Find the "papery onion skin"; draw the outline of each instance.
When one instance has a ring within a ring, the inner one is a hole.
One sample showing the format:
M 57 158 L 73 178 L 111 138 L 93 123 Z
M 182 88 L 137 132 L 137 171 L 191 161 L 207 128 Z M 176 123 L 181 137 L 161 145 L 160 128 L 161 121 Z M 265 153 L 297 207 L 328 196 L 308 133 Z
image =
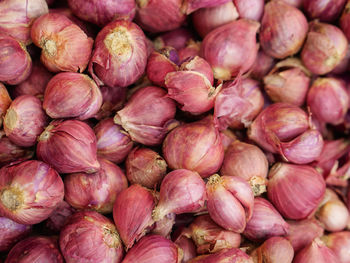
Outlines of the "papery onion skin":
M 253 262 L 252 258 L 238 248 L 233 248 L 229 249 L 225 249 L 213 254 L 209 255 L 205 255 L 199 256 L 187 262 L 190 263 L 206 263 L 223 262 L 238 263 L 242 262 L 247 263 L 253 263 Z
M 343 32 L 346 36 L 349 41 L 350 39 L 350 5 L 350 1 L 347 1 L 347 2 L 344 9 L 339 21 L 340 26 Z
M 197 10 L 204 8 L 214 7 L 222 4 L 228 2 L 227 0 L 186 0 L 183 3 L 182 9 L 187 15 Z
M 113 223 L 109 219 L 94 211 L 82 211 L 74 214 L 63 228 L 60 234 L 59 243 L 61 251 L 67 263 L 88 262 L 99 262 L 103 263 L 112 262 L 121 262 L 124 253 L 122 244 L 117 231 Z
M 337 232 L 326 235 L 321 238 L 328 248 L 330 248 L 338 258 L 340 263 L 349 263 L 350 261 L 349 255 L 350 239 L 350 232 L 348 231 L 344 231 L 340 232 Z
M 86 123 L 76 120 L 57 120 L 50 123 L 50 124 L 39 137 L 36 152 L 38 158 L 46 162 L 56 169 L 60 173 L 69 173 L 80 172 L 95 173 L 100 167 L 100 166 L 97 160 L 97 154 L 96 137 L 93 131 Z
M 4 115 L 5 117 L 6 112 L 10 105 L 12 101 L 12 100 L 5 86 L 1 83 L 0 84 L 0 128 L 2 127 L 3 119 Z
M 260 26 L 258 22 L 244 19 L 240 19 L 219 27 L 210 32 L 204 39 L 201 48 L 201 53 L 206 60 L 212 65 L 215 79 L 227 80 L 238 75 L 240 73 L 244 73 L 251 68 L 256 58 L 258 49 L 256 41 L 256 34 Z
M 266 54 L 263 50 L 259 50 L 255 61 L 250 71 L 251 77 L 258 80 L 262 79 L 265 75 L 267 75 L 274 66 L 275 62 L 275 59 L 272 57 Z
M 14 221 L 8 218 L 4 217 L 0 217 L 0 230 L 2 234 L 2 237 L 0 241 L 0 250 L 1 252 L 5 252 L 11 249 L 13 245 L 17 243 L 17 242 L 25 237 L 30 234 L 32 230 L 32 226 L 30 225 L 26 225 L 17 223 Z
M 102 105 L 99 111 L 94 117 L 95 118 L 99 120 L 102 120 L 106 118 L 111 116 L 114 112 L 119 110 L 122 109 L 125 103 L 126 99 L 127 92 L 127 88 L 123 87 L 111 88 L 107 86 L 99 86 L 100 90 L 102 94 L 103 100 Z
M 59 233 L 71 215 L 72 215 L 77 211 L 73 207 L 63 200 L 56 208 L 47 220 L 46 219 L 45 226 L 46 228 L 55 233 Z
M 310 19 L 310 20 L 317 19 L 324 22 L 330 22 L 336 20 L 339 16 L 342 11 L 344 6 L 346 2 L 346 0 L 329 0 L 323 1 L 318 0 L 318 1 L 307 0 L 303 2 L 303 9 Z
M 64 192 L 64 187 L 62 179 L 56 171 L 47 164 L 40 161 L 33 160 L 3 167 L 0 171 L 0 213 L 5 216 L 21 224 L 36 224 L 48 218 L 59 203 L 63 200 Z
M 261 28 L 259 37 L 261 46 L 265 53 L 275 58 L 282 59 L 297 53 L 301 48 L 305 40 L 308 28 L 307 20 L 301 11 L 296 8 L 278 0 L 279 1 L 272 1 L 266 4 L 263 17 L 261 23 Z
M 243 18 L 259 21 L 261 20 L 264 10 L 264 0 L 233 0 L 234 3 L 236 7 L 240 17 Z
M 70 8 L 76 16 L 83 20 L 96 24 L 100 26 L 103 26 L 110 22 L 114 20 L 121 19 L 131 20 L 135 17 L 136 5 L 134 0 L 102 1 L 102 2 L 97 0 L 83 1 L 69 0 L 68 3 Z
M 77 173 L 70 174 L 64 177 L 65 193 L 65 200 L 75 208 L 80 210 L 91 209 L 104 214 L 112 212 L 114 203 L 118 194 L 123 190 L 127 188 L 128 184 L 126 177 L 122 170 L 118 166 L 107 160 L 99 158 L 100 168 L 98 172 L 93 174 Z
M 132 142 L 129 134 L 125 131 L 124 131 L 120 125 L 115 124 L 112 118 L 108 118 L 101 121 L 94 127 L 94 131 L 96 135 L 97 143 L 97 156 L 104 158 L 113 162 L 118 163 L 122 162 L 127 156 L 133 147 L 133 142 Z
M 153 41 L 155 49 L 159 50 L 168 46 L 172 47 L 178 50 L 179 50 L 185 47 L 189 40 L 190 41 L 193 37 L 192 32 L 190 31 L 186 28 L 181 28 L 181 27 L 165 33 L 164 33 L 159 36 Z
M 177 237 L 173 240 L 177 247 L 182 250 L 183 257 L 181 261 L 178 263 L 185 263 L 196 256 L 196 247 L 194 243 L 191 238 L 187 237 L 187 233 L 188 229 L 184 228 L 183 230 L 180 230 L 180 232 Z
M 47 123 L 47 117 L 45 113 L 42 108 L 42 104 L 39 99 L 31 95 L 25 95 L 18 97 L 12 102 L 5 115 L 3 124 L 5 133 L 12 142 L 19 146 L 28 147 L 36 145 L 37 138 L 43 131 Z
M 5 262 L 8 263 L 28 263 L 32 262 L 35 263 L 39 262 L 54 263 L 63 263 L 64 261 L 62 256 L 59 250 L 57 240 L 55 237 L 35 236 L 34 237 L 30 237 L 23 240 L 19 242 L 13 247 L 9 253 Z
M 196 57 L 185 59 L 187 60 L 183 61 L 179 68 L 183 71 L 190 71 L 197 72 L 203 75 L 208 79 L 212 86 L 214 83 L 214 77 L 212 69 L 209 63 L 204 59 L 199 56 L 194 56 Z
M 184 61 L 188 59 L 193 57 L 200 56 L 201 42 L 198 41 L 198 42 L 191 40 L 190 40 L 186 46 L 178 51 L 179 59 L 179 61 Z
M 170 169 L 186 169 L 198 172 L 203 178 L 207 177 L 218 171 L 220 169 L 224 156 L 224 151 L 219 132 L 214 125 L 212 117 L 208 117 L 203 120 L 182 125 L 176 128 L 168 134 L 163 143 L 163 155 Z
M 32 67 L 32 61 L 30 56 L 25 46 L 20 42 L 14 38 L 4 33 L 0 32 L 0 81 L 10 85 L 15 85 L 20 83 L 29 77 L 31 73 Z
M 154 227 L 151 232 L 153 234 L 161 235 L 162 236 L 169 239 L 172 232 L 173 228 L 175 224 L 176 215 L 175 213 L 171 213 L 167 215 L 162 219 L 156 222 L 155 221 Z

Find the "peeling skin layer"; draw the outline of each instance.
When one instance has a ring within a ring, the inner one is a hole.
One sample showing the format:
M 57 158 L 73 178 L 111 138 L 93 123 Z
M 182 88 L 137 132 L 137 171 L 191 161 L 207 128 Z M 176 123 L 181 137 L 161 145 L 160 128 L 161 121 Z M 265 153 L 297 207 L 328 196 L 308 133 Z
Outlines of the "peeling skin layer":
M 57 52 L 57 46 L 55 42 L 55 41 L 49 39 L 45 41 L 43 47 L 47 54 L 52 57 L 56 56 Z
M 132 48 L 130 44 L 131 40 L 126 28 L 121 26 L 115 29 L 105 37 L 104 43 L 107 48 L 112 55 L 116 56 L 123 62 L 129 60 L 132 54 Z
M 4 206 L 13 211 L 17 210 L 21 205 L 23 203 L 23 199 L 22 194 L 18 189 L 4 189 L 1 194 L 0 200 Z

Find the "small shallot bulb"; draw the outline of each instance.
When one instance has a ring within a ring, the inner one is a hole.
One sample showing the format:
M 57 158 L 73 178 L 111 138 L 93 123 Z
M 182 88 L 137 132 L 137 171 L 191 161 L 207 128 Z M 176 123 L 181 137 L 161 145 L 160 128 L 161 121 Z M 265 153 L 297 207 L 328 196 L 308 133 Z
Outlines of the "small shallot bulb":
M 100 86 L 100 90 L 102 94 L 103 100 L 103 102 L 101 107 L 98 113 L 93 117 L 97 119 L 97 120 L 101 120 L 111 116 L 117 111 L 123 108 L 125 101 L 126 101 L 127 89 L 128 88 L 124 87 L 111 88 L 107 86 Z
M 51 213 L 50 217 L 45 221 L 45 228 L 54 233 L 59 233 L 70 217 L 72 215 L 76 212 L 76 209 L 75 209 L 66 202 L 62 200 L 58 205 L 55 210 Z
M 317 237 L 314 241 L 305 247 L 297 253 L 293 261 L 293 263 L 338 263 L 340 262 L 334 252 L 329 248 L 318 238 Z
M 184 12 L 186 12 L 187 15 L 197 10 L 205 8 L 214 7 L 222 4 L 228 1 L 226 0 L 185 0 L 182 8 Z
M 264 11 L 264 7 L 265 1 L 263 0 L 233 0 L 234 3 L 238 11 L 240 17 L 243 18 L 259 21 L 261 20 Z
M 10 163 L 14 161 L 31 159 L 33 157 L 34 153 L 32 149 L 28 148 L 23 148 L 13 143 L 9 138 L 5 136 L 5 132 L 4 131 L 0 131 L 0 153 L 1 151 L 0 160 L 0 167 L 6 164 Z
M 254 195 L 250 186 L 245 180 L 239 177 L 231 176 L 223 176 L 221 177 L 217 174 L 210 177 L 207 183 L 207 196 L 208 194 L 207 208 L 211 218 L 219 225 L 225 229 L 239 233 L 243 232 L 246 226 L 246 222 L 250 220 L 252 216 L 254 201 Z
M 118 195 L 114 204 L 113 213 L 113 217 L 116 227 L 125 246 L 127 250 L 133 246 L 135 241 L 137 241 L 144 236 L 151 227 L 154 222 L 152 218 L 152 212 L 155 206 L 155 199 L 151 191 L 139 185 L 135 184 L 124 190 Z
M 52 122 L 39 137 L 36 151 L 38 158 L 53 166 L 59 173 L 68 173 L 81 172 L 94 173 L 101 167 L 97 160 L 97 154 L 96 137 L 93 131 L 86 123 L 76 120 L 65 120 L 67 121 L 58 120 Z
M 343 32 L 337 27 L 331 24 L 321 23 L 317 21 L 312 21 L 309 26 L 309 32 L 305 44 L 301 53 L 301 58 L 304 65 L 313 73 L 318 75 L 322 75 L 330 72 L 343 60 L 346 55 L 348 47 L 348 42 Z
M 254 205 L 252 218 L 248 221 L 244 232 L 244 236 L 253 241 L 265 240 L 266 239 L 275 236 L 283 236 L 287 234 L 290 226 L 286 222 L 270 202 L 265 199 L 257 196 L 254 200 Z
M 153 234 L 155 234 L 160 235 L 169 239 L 172 232 L 173 227 L 175 224 L 176 215 L 175 213 L 171 213 L 167 215 L 162 219 L 156 222 L 155 221 L 154 227 L 151 232 Z
M 117 231 L 112 221 L 100 214 L 94 211 L 82 211 L 74 214 L 69 220 L 60 233 L 59 241 L 60 249 L 65 259 L 66 263 L 89 262 L 99 262 L 103 263 L 112 262 L 121 262 L 124 253 L 122 244 Z
M 190 40 L 185 47 L 179 50 L 178 53 L 179 57 L 179 61 L 184 61 L 190 58 L 192 58 L 200 55 L 201 43 L 202 42 Z
M 129 133 L 132 140 L 147 145 L 156 145 L 161 144 L 166 134 L 172 127 L 176 111 L 176 106 L 174 101 L 170 98 L 166 96 L 166 91 L 161 88 L 154 86 L 147 86 L 136 91 L 129 100 L 123 109 L 117 112 L 114 118 L 114 122 L 120 125 Z
M 298 9 L 279 0 L 271 1 L 265 5 L 264 14 L 261 23 L 261 28 L 259 37 L 261 46 L 265 53 L 275 58 L 282 59 L 295 54 L 300 50 L 305 40 L 308 28 L 307 20 L 303 13 Z
M 348 231 L 341 231 L 343 232 L 339 232 L 331 233 L 327 235 L 322 237 L 322 242 L 323 240 L 326 245 L 326 246 L 332 250 L 339 260 L 339 263 L 349 263 L 350 261 L 349 253 L 350 249 L 350 232 Z
M 188 235 L 188 229 L 184 228 L 178 230 L 180 230 L 180 233 L 177 232 L 178 236 L 173 240 L 177 247 L 182 250 L 183 257 L 181 261 L 178 263 L 185 263 L 189 261 L 191 259 L 195 257 L 196 257 L 196 247 L 194 243 L 191 238 L 187 237 Z
M 214 263 L 223 262 L 238 263 L 242 262 L 243 263 L 253 263 L 253 259 L 241 250 L 237 248 L 232 248 L 230 249 L 225 249 L 215 253 L 214 254 L 206 255 L 199 256 L 187 262 L 190 263 Z
M 310 20 L 317 19 L 324 22 L 331 22 L 337 19 L 341 13 L 343 9 L 346 2 L 346 0 L 304 0 L 303 3 L 303 8 L 305 12 L 310 19 Z
M 350 39 L 350 1 L 347 1 L 346 5 L 345 6 L 344 10 L 340 18 L 340 26 L 343 32 L 346 36 L 349 41 Z
M 90 58 L 93 44 L 93 40 L 86 35 L 82 29 L 65 16 L 63 14 L 49 13 L 38 18 L 33 24 L 31 32 L 31 37 L 35 45 L 42 48 L 41 59 L 42 63 L 52 72 L 67 71 L 78 72 L 83 72 L 87 66 Z
M 13 245 L 14 245 L 20 240 L 29 235 L 32 229 L 32 225 L 28 225 L 20 224 L 6 217 L 0 217 L 0 230 L 2 234 L 2 237 L 0 241 L 0 252 L 6 252 L 11 249 Z
M 49 82 L 45 91 L 43 103 L 43 107 L 47 114 L 52 118 L 76 118 L 82 120 L 88 119 L 94 116 L 99 110 L 102 104 L 102 95 L 100 90 L 96 84 L 88 75 L 72 72 L 63 72 L 54 76 Z
M 5 117 L 6 112 L 10 105 L 12 101 L 10 96 L 5 86 L 1 83 L 0 84 L 0 128 L 2 127 L 3 119 L 4 115 Z
M 207 177 L 218 171 L 220 169 L 224 156 L 224 149 L 221 140 L 220 134 L 214 124 L 213 118 L 211 116 L 196 122 L 184 124 L 174 129 L 168 134 L 163 143 L 163 155 L 168 165 L 172 169 L 186 169 L 198 172 L 203 178 Z
M 118 20 L 110 23 L 103 28 L 98 34 L 95 40 L 95 44 L 89 66 L 89 71 L 98 85 L 106 85 L 112 87 L 125 87 L 132 84 L 141 77 L 144 72 L 147 62 L 147 54 L 146 39 L 144 34 L 140 28 L 135 24 L 131 22 L 123 20 Z
M 284 102 L 293 104 L 297 106 L 301 106 L 304 104 L 307 92 L 309 87 L 311 74 L 302 64 L 300 60 L 296 58 L 289 58 L 277 63 L 272 71 L 263 79 L 264 83 L 264 89 L 268 95 L 270 99 L 274 102 Z
M 339 124 L 344 121 L 345 116 L 348 110 L 350 102 L 348 94 L 346 90 L 346 85 L 344 81 L 340 79 L 336 78 L 317 78 L 313 83 L 309 91 L 307 99 L 307 103 L 312 113 L 316 118 L 322 122 L 329 123 L 335 125 Z
M 174 30 L 164 33 L 159 36 L 153 41 L 155 49 L 159 50 L 166 47 L 166 46 L 176 48 L 174 49 L 179 50 L 185 47 L 186 47 L 187 43 L 193 38 L 193 33 L 186 28 L 181 27 Z
M 126 169 L 126 174 L 128 179 L 131 184 L 139 184 L 150 189 L 152 189 L 159 184 L 164 177 L 166 173 L 167 169 L 167 165 L 164 159 L 156 152 L 148 148 L 135 147 L 129 154 L 127 158 L 125 163 Z
M 266 54 L 263 50 L 259 50 L 255 61 L 250 71 L 251 77 L 258 80 L 262 79 L 265 75 L 267 75 L 274 66 L 275 62 L 275 59 L 272 57 Z
M 97 155 L 104 158 L 116 163 L 119 163 L 123 161 L 131 150 L 133 146 L 133 142 L 132 142 L 129 134 L 119 125 L 115 124 L 112 118 L 108 118 L 101 121 L 94 127 L 94 131 L 96 135 L 97 143 Z
M 273 263 L 291 263 L 293 259 L 294 255 L 294 251 L 292 246 L 290 242 L 286 239 L 282 237 L 271 237 L 264 242 L 261 246 L 252 252 L 251 256 L 253 259 L 254 263 L 260 263 L 264 262 Z
M 179 214 L 195 212 L 203 207 L 206 200 L 206 193 L 205 184 L 203 180 L 197 172 L 193 172 L 185 169 L 179 169 L 171 172 L 166 175 L 161 184 L 160 188 L 159 201 L 155 209 L 153 210 L 152 215 L 154 221 L 158 221 L 162 219 L 167 215 L 171 213 Z
M 235 176 L 240 177 L 249 183 L 252 188 L 254 195 L 259 195 L 266 192 L 267 179 L 266 179 L 268 171 L 268 161 L 264 153 L 255 145 L 246 143 L 236 140 L 230 145 L 226 151 L 223 163 L 220 172 L 222 175 L 231 176 Z
M 0 82 L 11 85 L 15 85 L 20 83 L 29 77 L 32 69 L 32 61 L 30 56 L 25 46 L 20 42 L 14 38 L 4 33 L 0 32 Z
M 36 144 L 37 138 L 43 131 L 47 123 L 47 117 L 45 113 L 42 108 L 42 104 L 39 99 L 31 95 L 25 95 L 18 97 L 12 102 L 5 115 L 3 124 L 5 133 L 12 142 L 19 146 L 28 147 L 32 146 Z
M 256 41 L 256 34 L 260 26 L 258 22 L 244 19 L 239 19 L 239 20 L 220 26 L 209 33 L 204 39 L 201 48 L 201 53 L 205 59 L 209 62 L 212 67 L 214 74 L 214 78 L 222 80 L 227 80 L 238 75 L 240 73 L 245 73 L 252 67 L 257 55 L 258 47 Z
M 133 263 L 137 262 L 142 263 L 176 263 L 181 262 L 181 254 L 177 246 L 171 241 L 159 235 L 149 235 L 144 237 L 131 248 L 126 255 L 122 262 L 123 263 Z
M 63 200 L 64 192 L 64 187 L 62 179 L 56 171 L 47 164 L 40 161 L 32 160 L 3 167 L 0 171 L 0 214 L 22 224 L 36 224 L 48 218 L 59 203 Z

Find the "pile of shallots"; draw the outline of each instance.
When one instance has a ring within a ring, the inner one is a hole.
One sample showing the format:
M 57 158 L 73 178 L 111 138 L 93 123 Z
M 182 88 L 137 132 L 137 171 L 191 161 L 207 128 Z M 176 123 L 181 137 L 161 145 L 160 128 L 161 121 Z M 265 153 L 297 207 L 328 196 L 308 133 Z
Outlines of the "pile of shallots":
M 292 263 L 350 263 L 350 77 L 350 0 L 15 0 L 0 0 L 0 263 Z

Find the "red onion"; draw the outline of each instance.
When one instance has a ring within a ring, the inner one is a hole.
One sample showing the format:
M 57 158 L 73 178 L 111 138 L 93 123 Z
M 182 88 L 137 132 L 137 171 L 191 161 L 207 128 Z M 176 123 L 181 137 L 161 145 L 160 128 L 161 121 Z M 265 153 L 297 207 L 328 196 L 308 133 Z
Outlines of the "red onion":
M 96 135 L 97 141 L 97 155 L 104 158 L 116 163 L 119 163 L 123 161 L 131 150 L 133 146 L 133 143 L 128 133 L 123 130 L 121 126 L 114 123 L 112 118 L 108 118 L 99 122 L 94 128 L 94 131 Z
M 137 241 L 144 236 L 151 227 L 154 222 L 152 218 L 152 211 L 155 206 L 155 199 L 151 191 L 139 185 L 135 184 L 124 190 L 118 195 L 114 204 L 113 212 L 113 216 L 115 224 L 117 228 L 121 238 L 127 250 L 131 248 L 136 240 Z
M 264 76 L 268 74 L 273 67 L 275 63 L 275 59 L 272 57 L 266 54 L 263 50 L 259 50 L 255 61 L 250 71 L 252 73 L 250 73 L 252 77 L 259 80 L 263 78 Z
M 172 169 L 178 169 L 182 168 L 198 172 L 204 178 L 209 176 L 216 172 L 220 169 L 224 156 L 224 151 L 219 132 L 215 127 L 213 122 L 213 118 L 211 116 L 196 122 L 184 124 L 176 128 L 168 134 L 163 143 L 163 155 L 168 165 Z
M 94 211 L 81 211 L 83 212 L 78 212 L 73 215 L 61 231 L 59 241 L 60 249 L 65 259 L 66 263 L 85 262 L 121 262 L 124 253 L 121 241 L 114 225 L 109 219 Z
M 264 13 L 261 24 L 260 37 L 260 43 L 265 53 L 275 58 L 282 59 L 295 54 L 300 50 L 304 42 L 308 28 L 307 20 L 301 11 L 296 8 L 285 3 L 282 1 L 278 0 L 276 1 L 271 1 L 265 5 Z
M 48 13 L 48 8 L 47 4 L 45 0 L 4 0 L 0 2 L 0 31 L 13 37 L 17 39 L 26 45 L 31 43 L 30 34 L 31 26 L 34 20 L 38 17 L 44 14 Z
M 253 261 L 250 256 L 249 256 L 245 253 L 239 249 L 235 248 L 230 248 L 232 249 L 225 249 L 213 254 L 200 256 L 188 261 L 188 263 L 209 263 L 220 262 L 241 263 L 239 262 L 246 263 L 253 263 Z
M 180 254 L 176 245 L 171 241 L 161 236 L 157 235 L 148 235 L 140 240 L 137 244 L 134 245 L 126 255 L 122 263 L 135 263 L 133 262 L 152 263 L 156 262 L 159 263 L 175 263 L 180 262 Z
M 154 227 L 151 232 L 153 234 L 155 234 L 160 235 L 169 239 L 174 225 L 175 225 L 176 214 L 175 213 L 171 213 L 167 215 L 162 219 L 156 222 L 155 221 Z
M 166 134 L 172 127 L 174 120 L 176 109 L 174 101 L 166 96 L 166 91 L 158 87 L 152 86 L 147 86 L 136 91 L 129 100 L 126 105 L 122 110 L 118 111 L 114 118 L 114 122 L 120 125 L 129 133 L 131 138 L 135 141 L 147 145 L 157 145 L 162 142 Z
M 338 74 L 336 75 L 344 74 L 350 67 L 350 45 L 348 45 L 347 51 L 345 56 L 339 63 L 330 73 L 331 74 Z
M 350 1 L 347 1 L 339 22 L 340 22 L 340 26 L 343 32 L 346 36 L 349 41 L 350 39 L 350 14 L 349 16 L 350 8 Z
M 206 199 L 205 183 L 199 175 L 198 173 L 183 169 L 179 169 L 171 172 L 166 175 L 161 184 L 160 189 L 159 201 L 157 205 L 152 214 L 153 219 L 157 221 L 161 220 L 165 216 L 170 213 L 180 214 L 185 213 L 195 212 L 204 206 L 204 203 Z
M 208 8 L 213 7 L 224 4 L 226 2 L 228 2 L 228 0 L 186 0 L 183 2 L 183 6 L 182 8 L 183 10 L 187 15 L 192 13 L 197 10 L 204 8 Z
M 289 226 L 278 212 L 273 206 L 270 202 L 263 198 L 257 197 L 254 200 L 254 205 L 252 218 L 248 221 L 245 230 L 243 234 L 249 239 L 255 241 L 264 240 L 271 237 L 276 236 L 283 236 L 287 234 L 289 229 Z
M 267 159 L 265 155 L 258 147 L 254 145 L 241 142 L 238 139 L 229 146 L 225 154 L 224 160 L 220 171 L 222 175 L 233 176 L 240 177 L 246 181 L 250 184 L 253 191 L 254 195 L 259 195 L 266 192 L 267 179 L 266 181 L 268 170 L 268 163 Z M 253 161 L 254 165 L 251 165 Z
M 42 104 L 40 100 L 34 96 L 28 95 L 24 95 L 19 97 L 18 97 L 13 101 L 8 109 L 6 114 L 4 118 L 4 130 L 9 139 L 14 143 L 19 146 L 27 147 L 32 146 L 36 144 L 37 138 L 43 131 L 47 123 L 47 117 L 44 112 L 42 108 Z
M 27 236 L 32 230 L 32 226 L 30 225 L 25 225 L 17 223 L 8 218 L 4 217 L 0 217 L 0 230 L 2 234 L 2 237 L 0 241 L 0 250 L 1 252 L 5 252 L 11 249 L 13 245 L 14 245 L 20 240 Z
M 127 188 L 128 184 L 126 177 L 121 169 L 116 165 L 105 159 L 99 159 L 100 169 L 98 172 L 93 174 L 77 173 L 67 175 L 64 180 L 65 190 L 65 200 L 72 206 L 77 209 L 83 210 L 84 209 L 92 209 L 102 213 L 108 213 L 112 212 L 114 203 L 118 194 L 123 190 Z
M 94 117 L 99 120 L 109 117 L 114 113 L 119 110 L 123 108 L 126 98 L 127 89 L 128 88 L 124 87 L 111 88 L 107 86 L 100 86 L 100 90 L 102 94 L 103 100 L 102 106 L 101 107 L 99 111 Z
M 191 238 L 188 238 L 186 232 L 188 232 L 188 229 L 183 229 L 175 239 L 174 242 L 177 246 L 178 248 L 182 250 L 183 257 L 181 261 L 178 263 L 185 263 L 189 261 L 191 259 L 195 257 L 196 257 L 196 247 L 194 243 Z
M 264 84 L 264 89 L 268 95 L 271 100 L 275 102 L 284 102 L 293 104 L 297 106 L 301 106 L 304 104 L 306 96 L 309 86 L 311 77 L 311 73 L 304 67 L 299 59 L 295 58 L 289 58 L 277 63 L 270 73 L 263 78 Z
M 64 15 L 60 14 L 50 13 L 39 17 L 33 24 L 31 32 L 31 37 L 35 45 L 42 48 L 41 61 L 50 71 L 55 72 L 64 71 L 83 72 L 87 66 L 90 58 L 93 43 L 92 39 L 87 37 L 83 30 Z
M 247 72 L 252 66 L 256 58 L 258 49 L 256 41 L 256 34 L 259 28 L 259 23 L 254 21 L 244 19 L 240 19 L 219 27 L 212 31 L 204 38 L 201 50 L 203 57 L 212 65 L 215 79 L 227 80 L 238 75 L 238 74 Z
M 60 173 L 69 173 L 80 172 L 95 173 L 100 167 L 100 166 L 97 160 L 97 156 L 96 137 L 92 130 L 86 123 L 76 120 L 68 120 L 64 121 L 58 120 L 52 122 L 39 137 L 36 151 L 38 158 L 46 162 L 56 169 Z
M 327 246 L 327 247 L 331 249 L 335 255 L 339 260 L 339 263 L 349 263 L 350 261 L 349 255 L 350 241 L 350 232 L 348 231 L 344 231 L 342 232 L 330 233 L 330 234 L 323 237 L 322 238 L 322 239 Z
M 46 221 L 45 223 L 45 227 L 55 233 L 59 233 L 65 224 L 67 220 L 70 216 L 76 212 L 76 210 L 66 202 L 62 201 L 63 202 L 60 202 L 56 208 L 50 216 Z
M 22 224 L 36 224 L 46 219 L 54 210 L 58 204 L 62 201 L 64 194 L 64 187 L 62 179 L 57 172 L 48 165 L 40 161 L 32 160 L 3 167 L 0 171 L 0 214 Z
M 320 121 L 336 125 L 344 121 L 345 115 L 349 107 L 349 97 L 345 88 L 345 83 L 341 79 L 333 78 L 317 78 L 313 83 L 308 94 L 307 103 L 311 111 Z
M 234 81 L 225 83 L 223 88 L 216 97 L 214 109 L 214 115 L 217 119 L 217 124 L 220 130 L 224 130 L 228 127 L 235 129 L 241 129 L 249 125 L 262 109 L 264 104 L 264 99 L 258 82 L 249 78 L 242 79 L 239 77 Z
M 239 16 L 238 12 L 235 6 L 232 1 L 226 1 L 226 2 L 216 6 L 207 8 L 202 8 L 193 13 L 192 18 L 193 23 L 196 30 L 201 37 L 205 37 L 209 32 L 216 28 L 220 26 L 236 20 Z
M 76 16 L 83 20 L 96 24 L 100 26 L 103 26 L 112 21 L 118 19 L 126 19 L 131 21 L 134 18 L 136 6 L 134 0 L 102 1 L 94 0 L 90 1 L 78 0 L 69 0 L 68 3 L 70 8 Z
M 25 46 L 14 38 L 4 33 L 0 32 L 0 81 L 10 85 L 15 85 L 20 83 L 29 77 L 31 73 L 32 67 L 32 61 L 30 56 Z M 1 4 L 6 2 L 2 2 Z
M 186 46 L 178 51 L 179 59 L 179 61 L 184 61 L 190 58 L 192 58 L 200 55 L 201 43 L 202 42 L 198 42 L 191 40 L 190 40 Z
M 336 20 L 338 18 L 342 11 L 347 0 L 306 0 L 303 3 L 303 7 L 305 12 L 311 20 L 314 19 L 319 19 L 320 21 L 329 22 Z
M 326 247 L 325 245 L 320 239 L 316 238 L 313 242 L 298 252 L 295 257 L 293 261 L 293 263 L 339 263 L 338 259 L 332 250 Z
M 156 152 L 148 148 L 135 147 L 129 154 L 127 158 L 125 163 L 126 169 L 126 174 L 128 179 L 130 183 L 135 184 L 139 184 L 150 189 L 155 188 L 162 180 L 166 173 L 167 165 L 164 159 Z
M 49 263 L 63 263 L 64 261 L 62 256 L 59 250 L 56 238 L 52 237 L 38 236 L 33 236 L 35 237 L 30 237 L 21 241 L 14 246 L 9 253 L 5 262 L 6 263 L 25 263 L 29 262 L 36 263 L 42 262 Z
M 315 74 L 322 75 L 330 72 L 343 60 L 346 55 L 347 50 L 348 46 L 348 42 L 343 32 L 337 27 L 332 25 L 315 21 L 310 23 L 309 28 L 309 32 L 305 44 L 301 53 L 301 59 L 304 64 L 311 72 Z
M 173 30 L 166 33 L 164 33 L 157 37 L 154 41 L 154 45 L 156 50 L 159 50 L 168 46 L 172 47 L 178 50 L 179 50 L 185 47 L 188 41 L 193 38 L 192 32 L 185 28 L 178 28 Z
M 2 127 L 3 119 L 4 115 L 5 117 L 6 112 L 10 105 L 12 101 L 10 96 L 6 88 L 3 84 L 0 83 L 0 128 Z
M 240 17 L 243 18 L 250 19 L 258 21 L 260 21 L 264 11 L 264 0 L 233 0 L 234 3 L 238 11 Z
M 279 263 L 283 262 L 284 263 L 291 263 L 293 259 L 294 255 L 294 251 L 292 246 L 288 240 L 282 237 L 272 237 L 268 239 L 260 246 L 260 247 L 253 251 L 251 255 L 255 263 L 256 262 L 260 262 Z

